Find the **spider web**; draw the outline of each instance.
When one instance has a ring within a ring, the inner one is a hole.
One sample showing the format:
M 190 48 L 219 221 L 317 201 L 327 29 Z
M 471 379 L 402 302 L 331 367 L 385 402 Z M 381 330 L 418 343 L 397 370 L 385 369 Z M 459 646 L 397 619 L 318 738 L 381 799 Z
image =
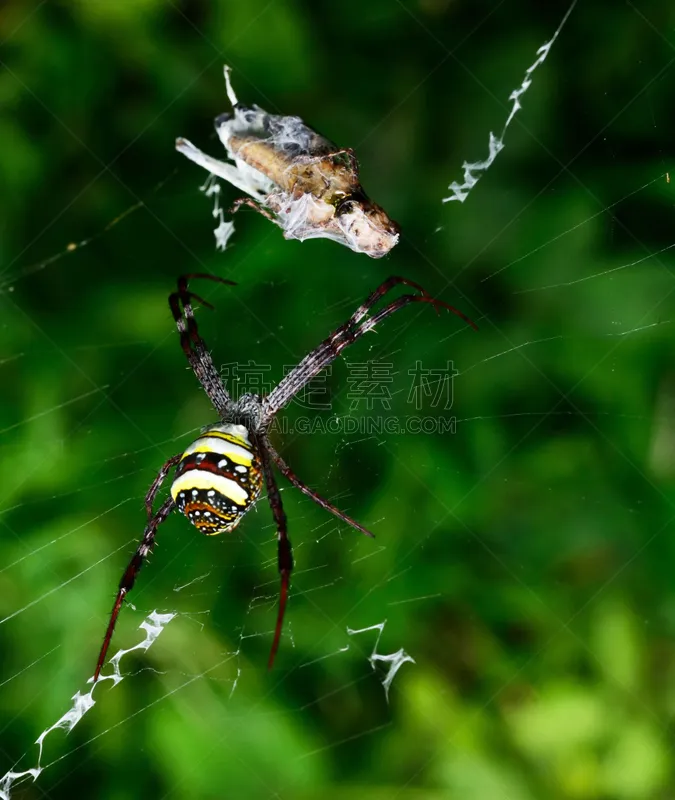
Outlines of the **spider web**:
M 111 272 L 104 248 L 146 237 L 147 221 L 174 201 L 199 205 L 205 226 L 181 238 L 200 263 L 240 284 L 208 295 L 217 312 L 197 317 L 215 354 L 273 364 L 295 364 L 316 337 L 347 318 L 383 273 L 366 272 L 318 305 L 310 281 L 300 280 L 288 255 L 287 280 L 256 296 L 269 275 L 247 271 L 249 253 L 274 246 L 275 229 L 259 220 L 252 235 L 243 216 L 234 234 L 223 214 L 223 188 L 207 182 L 203 197 L 171 171 L 107 224 L 33 264 L 21 253 L 4 268 L 0 286 L 7 343 L 1 363 L 12 404 L 3 419 L 3 614 L 4 773 L 0 797 L 18 796 L 31 779 L 50 796 L 69 795 L 93 753 L 119 764 L 114 742 L 143 735 L 176 792 L 187 774 L 196 795 L 212 792 L 207 776 L 225 750 L 233 791 L 285 796 L 324 784 L 329 764 L 353 763 L 353 783 L 365 780 L 362 751 L 383 756 L 379 782 L 402 791 L 418 782 L 471 796 L 524 799 L 547 796 L 547 768 L 564 795 L 637 798 L 668 791 L 668 684 L 650 698 L 645 626 L 654 627 L 662 648 L 647 651 L 672 675 L 672 610 L 668 599 L 670 486 L 673 474 L 673 377 L 668 362 L 672 315 L 669 222 L 653 218 L 672 202 L 668 163 L 659 146 L 670 131 L 649 101 L 649 87 L 669 74 L 672 47 L 638 7 L 628 6 L 662 60 L 644 62 L 628 92 L 607 103 L 599 138 L 560 156 L 538 184 L 523 186 L 517 173 L 527 151 L 542 143 L 528 130 L 539 109 L 556 95 L 547 71 L 556 57 L 574 74 L 573 43 L 588 30 L 587 8 L 564 9 L 531 49 L 532 57 L 512 69 L 490 122 L 466 109 L 464 149 L 437 196 L 437 218 L 391 268 L 407 275 L 414 256 L 429 268 L 410 276 L 443 289 L 449 275 L 435 265 L 447 236 L 457 253 L 456 294 L 443 294 L 477 320 L 480 334 L 422 310 L 390 320 L 333 367 L 328 383 L 333 434 L 298 433 L 300 421 L 317 415 L 297 406 L 288 410 L 280 435 L 289 461 L 303 479 L 372 529 L 378 538 L 368 542 L 282 484 L 296 564 L 278 666 L 264 676 L 278 596 L 274 527 L 263 499 L 234 536 L 207 541 L 173 518 L 159 531 L 158 546 L 122 612 L 102 684 L 88 686 L 114 588 L 140 534 L 144 490 L 165 457 L 181 450 L 213 414 L 183 364 L 165 300 L 177 272 L 176 263 L 161 264 L 130 302 L 54 286 L 90 251 Z M 443 352 L 453 353 L 456 427 L 442 455 L 425 438 L 360 427 L 374 417 L 429 419 L 431 431 L 449 414 L 433 402 L 445 379 Z M 612 150 L 613 123 L 637 101 L 637 126 L 657 133 L 644 147 L 650 161 L 643 170 L 623 170 Z M 294 292 L 310 310 L 306 325 L 266 324 L 258 309 Z M 394 365 L 367 385 L 386 389 L 387 409 L 360 396 L 353 364 Z M 59 297 L 60 314 L 75 313 L 63 334 L 49 314 L 32 312 L 31 296 L 52 291 Z M 421 412 L 410 413 L 411 369 L 432 347 Z M 507 326 L 490 301 L 492 291 L 509 300 L 509 315 L 537 306 L 521 326 Z M 283 755 L 253 783 L 248 773 L 272 740 Z M 76 310 L 100 301 L 100 326 L 81 328 Z M 432 42 L 438 39 L 420 15 L 401 5 L 399 10 Z M 232 354 L 228 327 L 236 324 L 250 349 Z M 515 766 L 498 749 L 499 730 L 523 759 Z M 221 256 L 210 260 L 207 224 L 210 208 Z M 609 151 L 616 178 L 598 171 L 597 157 Z M 642 375 L 656 351 L 653 399 Z M 404 729 L 412 757 L 390 735 Z M 152 256 L 152 245 L 139 245 L 138 263 Z M 506 237 L 510 243 L 492 260 L 491 247 Z M 175 725 L 188 731 L 185 739 L 170 739 Z M 591 693 L 592 681 L 603 681 L 605 695 Z M 543 473 L 532 488 L 534 457 Z M 480 58 L 460 60 L 479 73 Z M 309 258 L 309 242 L 292 256 Z M 45 349 L 55 364 L 45 375 Z M 67 234 L 76 214 L 59 223 Z M 581 750 L 596 762 L 574 761 Z M 536 432 L 537 449 L 523 446 Z M 589 774 L 567 769 L 583 762 Z M 140 384 L 148 394 L 134 403 Z M 90 283 L 105 283 L 103 269 Z M 488 503 L 505 511 L 490 516 Z

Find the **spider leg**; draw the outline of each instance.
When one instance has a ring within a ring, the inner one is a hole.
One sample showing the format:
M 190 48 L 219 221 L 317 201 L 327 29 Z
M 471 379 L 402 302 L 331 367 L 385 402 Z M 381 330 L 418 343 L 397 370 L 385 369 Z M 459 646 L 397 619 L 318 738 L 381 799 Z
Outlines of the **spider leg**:
M 370 311 L 377 301 L 398 285 L 403 285 L 415 289 L 421 293 L 417 301 L 432 303 L 438 314 L 441 307 L 452 312 L 476 330 L 478 329 L 474 322 L 462 312 L 450 305 L 431 296 L 420 284 L 400 276 L 391 276 L 372 292 L 361 306 L 356 310 L 347 324 L 340 327 L 338 331 L 349 325 L 353 325 L 361 320 L 370 313 Z M 394 311 L 389 311 L 379 319 L 382 319 Z M 411 294 L 404 297 L 416 298 Z M 390 307 L 388 305 L 383 311 Z
M 386 306 L 374 315 L 360 322 L 357 328 L 352 331 L 352 341 L 348 342 L 349 345 L 357 338 L 373 328 L 384 319 L 409 304 L 415 302 L 423 302 L 433 305 L 438 315 L 443 307 L 460 317 L 475 330 L 477 330 L 475 323 L 451 305 L 425 294 L 423 295 L 404 295 Z
M 116 622 L 125 596 L 133 587 L 136 578 L 145 559 L 154 546 L 157 529 L 168 517 L 175 506 L 173 499 L 168 498 L 149 521 L 146 527 L 140 544 L 122 576 L 106 633 L 99 655 L 93 679 L 94 683 L 98 680 L 112 637 Z
M 228 211 L 229 214 L 233 214 L 237 212 L 242 205 L 246 205 L 250 207 L 272 222 L 277 223 L 277 219 L 273 213 L 263 207 L 262 205 L 252 198 L 248 197 L 242 197 L 235 200 L 235 201 Z
M 300 362 L 295 369 L 288 373 L 263 401 L 264 415 L 264 424 L 269 424 L 273 416 L 282 408 L 317 374 L 336 359 L 346 347 L 352 344 L 361 336 L 387 317 L 412 302 L 422 302 L 432 304 L 438 313 L 442 307 L 459 316 L 474 328 L 475 324 L 461 312 L 446 303 L 435 299 L 425 291 L 421 285 L 399 276 L 392 276 L 375 289 L 353 314 L 348 321 L 339 327 Z M 371 317 L 368 316 L 376 303 L 392 289 L 401 284 L 415 289 L 421 293 L 417 295 L 410 294 L 402 296 L 390 303 Z
M 182 458 L 182 452 L 173 456 L 164 464 L 155 478 L 148 491 L 145 498 L 145 504 L 149 522 L 152 517 L 152 508 L 157 492 L 171 470 Z
M 178 277 L 177 291 L 169 295 L 169 304 L 180 335 L 181 346 L 196 377 L 217 411 L 222 415 L 230 402 L 230 397 L 213 362 L 210 352 L 200 335 L 192 306 L 192 298 L 212 309 L 212 306 L 188 290 L 188 281 L 193 278 L 202 278 L 229 285 L 235 285 L 233 282 L 208 273 L 194 273 Z
M 320 506 L 334 515 L 355 529 L 369 537 L 374 538 L 374 534 L 311 489 L 298 478 L 293 471 L 269 442 L 267 442 L 266 447 L 272 460 L 285 477 L 296 487 Z
M 263 472 L 265 479 L 268 499 L 277 527 L 278 549 L 278 568 L 281 578 L 278 613 L 274 636 L 268 663 L 268 669 L 272 668 L 279 645 L 287 601 L 290 581 L 290 576 L 293 569 L 293 559 L 292 548 L 287 531 L 287 518 L 283 507 L 280 493 L 273 473 L 266 442 L 260 442 Z

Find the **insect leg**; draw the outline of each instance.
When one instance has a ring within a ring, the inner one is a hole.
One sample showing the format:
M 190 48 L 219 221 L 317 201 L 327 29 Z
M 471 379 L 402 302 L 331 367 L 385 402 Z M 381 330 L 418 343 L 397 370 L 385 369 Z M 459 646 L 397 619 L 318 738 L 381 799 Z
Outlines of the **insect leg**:
M 269 220 L 276 223 L 277 219 L 273 213 L 263 207 L 251 197 L 242 197 L 235 200 L 228 212 L 229 214 L 233 214 L 237 212 L 242 205 L 246 205 L 253 209 Z

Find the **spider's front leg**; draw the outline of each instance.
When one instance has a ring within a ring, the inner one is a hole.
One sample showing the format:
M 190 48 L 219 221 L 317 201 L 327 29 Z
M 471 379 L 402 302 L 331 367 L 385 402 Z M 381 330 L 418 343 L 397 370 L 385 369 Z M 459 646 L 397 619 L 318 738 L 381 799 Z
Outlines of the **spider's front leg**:
M 169 295 L 169 303 L 180 337 L 181 347 L 195 375 L 214 406 L 221 416 L 227 412 L 231 399 L 214 364 L 210 353 L 199 332 L 192 305 L 193 298 L 208 308 L 213 308 L 210 304 L 189 290 L 189 280 L 195 278 L 201 278 L 228 285 L 236 285 L 235 283 L 208 273 L 193 273 L 178 277 L 177 291 Z
M 282 408 L 322 370 L 338 358 L 344 349 L 352 344 L 386 318 L 407 305 L 417 302 L 431 304 L 438 312 L 442 309 L 447 309 L 461 318 L 476 330 L 476 325 L 464 314 L 452 306 L 429 295 L 423 287 L 415 282 L 399 276 L 392 276 L 375 289 L 344 324 L 340 326 L 311 352 L 289 373 L 280 382 L 263 401 L 264 414 L 263 425 L 269 425 L 277 412 Z M 403 285 L 417 290 L 420 294 L 405 294 L 371 315 L 372 310 L 378 301 L 398 285 Z
M 280 493 L 274 476 L 270 456 L 265 443 L 261 438 L 257 443 L 261 456 L 262 468 L 265 479 L 268 499 L 277 527 L 278 549 L 278 568 L 281 580 L 278 613 L 274 636 L 268 663 L 268 669 L 272 668 L 279 645 L 288 596 L 290 581 L 290 576 L 294 566 L 292 548 L 287 531 L 287 519 L 283 506 Z

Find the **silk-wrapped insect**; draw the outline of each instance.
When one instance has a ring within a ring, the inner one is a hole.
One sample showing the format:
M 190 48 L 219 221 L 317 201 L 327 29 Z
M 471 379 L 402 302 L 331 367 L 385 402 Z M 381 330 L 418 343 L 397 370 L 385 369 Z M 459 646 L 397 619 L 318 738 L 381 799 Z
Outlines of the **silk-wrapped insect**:
M 229 67 L 225 66 L 226 91 L 234 112 L 218 116 L 215 120 L 216 131 L 232 163 L 216 159 L 204 153 L 184 137 L 176 140 L 177 150 L 214 175 L 227 181 L 247 194 L 235 202 L 230 211 L 234 212 L 242 205 L 249 205 L 279 226 L 287 239 L 329 238 L 376 259 L 386 255 L 399 241 L 399 227 L 381 207 L 368 198 L 360 183 L 358 162 L 352 149 L 341 149 L 305 124 L 299 117 L 269 114 L 258 106 L 245 107 L 240 104 L 232 88 Z

